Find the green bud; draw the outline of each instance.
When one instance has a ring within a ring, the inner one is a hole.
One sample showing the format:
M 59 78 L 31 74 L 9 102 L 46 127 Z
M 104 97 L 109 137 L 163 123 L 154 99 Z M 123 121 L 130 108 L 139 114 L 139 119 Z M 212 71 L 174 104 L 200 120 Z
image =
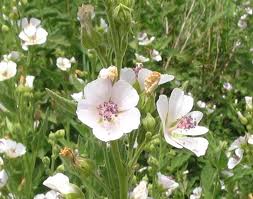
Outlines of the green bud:
M 50 132 L 49 137 L 50 140 L 55 140 L 55 134 L 52 132 Z
M 44 167 L 47 167 L 45 168 L 49 167 L 50 163 L 50 158 L 46 156 L 44 158 L 43 156 L 42 162 L 44 165 Z
M 159 162 L 158 161 L 155 157 L 151 156 L 151 158 L 150 156 L 148 160 L 148 164 L 150 164 L 150 165 L 158 167 L 159 166 Z
M 95 166 L 93 161 L 89 159 L 78 156 L 79 157 L 76 157 L 74 164 L 78 171 L 79 172 L 82 174 L 85 174 L 83 175 L 87 176 L 91 175 L 94 170 Z
M 152 136 L 152 133 L 148 131 L 145 135 L 146 140 L 149 140 L 147 141 L 151 140 Z
M 142 121 L 143 125 L 146 131 L 151 131 L 155 128 L 156 122 L 156 121 L 153 116 L 149 113 L 148 112 L 146 116 Z
M 57 172 L 64 172 L 65 170 L 64 165 L 59 165 L 56 169 Z
M 248 124 L 246 127 L 248 131 L 251 131 L 252 129 L 252 125 Z
M 9 27 L 7 25 L 3 24 L 1 28 L 3 32 L 8 32 L 9 31 Z
M 28 0 L 22 0 L 22 2 L 24 5 L 28 3 Z
M 63 129 L 59 130 L 58 129 L 55 133 L 55 138 L 58 139 L 56 138 L 60 139 L 64 138 L 65 134 L 65 130 Z
M 243 125 L 246 125 L 248 122 L 248 120 L 244 117 L 240 111 L 237 112 L 237 113 L 240 120 Z

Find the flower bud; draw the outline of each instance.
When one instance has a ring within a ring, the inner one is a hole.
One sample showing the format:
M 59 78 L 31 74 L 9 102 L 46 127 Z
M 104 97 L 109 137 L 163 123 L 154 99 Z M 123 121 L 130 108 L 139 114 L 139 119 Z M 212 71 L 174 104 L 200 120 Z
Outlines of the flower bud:
M 237 114 L 242 124 L 245 125 L 248 123 L 248 120 L 244 117 L 240 111 L 238 111 Z
M 120 24 L 124 24 L 127 28 L 131 23 L 132 19 L 131 12 L 131 8 L 127 7 L 127 5 L 123 5 L 121 2 L 117 7 L 114 8 L 113 13 L 113 17 L 116 22 Z
M 55 138 L 58 139 L 56 138 L 60 139 L 64 138 L 65 134 L 65 130 L 63 129 L 59 130 L 58 129 L 55 133 Z
M 248 124 L 246 127 L 248 131 L 249 131 L 253 130 L 252 125 Z
M 57 172 L 63 173 L 65 170 L 64 165 L 59 165 L 56 169 Z
M 161 74 L 159 72 L 155 72 L 155 71 L 153 72 L 145 79 L 144 84 L 144 88 L 146 93 L 150 93 L 154 91 L 157 87 L 161 77 Z
M 252 97 L 248 96 L 247 96 L 245 98 L 246 106 L 246 110 L 250 111 L 250 109 L 251 111 L 253 106 Z
M 43 163 L 45 168 L 49 167 L 50 163 L 50 158 L 46 156 L 44 158 L 43 156 L 42 163 Z
M 153 116 L 149 113 L 147 113 L 147 115 L 142 121 L 144 127 L 146 131 L 151 131 L 155 128 L 156 122 L 156 121 Z
M 3 32 L 8 32 L 9 31 L 9 27 L 7 25 L 3 24 L 1 28 Z
M 111 67 L 101 69 L 99 73 L 99 77 L 102 79 L 109 79 L 113 82 L 118 79 L 118 71 L 116 66 L 109 66 Z

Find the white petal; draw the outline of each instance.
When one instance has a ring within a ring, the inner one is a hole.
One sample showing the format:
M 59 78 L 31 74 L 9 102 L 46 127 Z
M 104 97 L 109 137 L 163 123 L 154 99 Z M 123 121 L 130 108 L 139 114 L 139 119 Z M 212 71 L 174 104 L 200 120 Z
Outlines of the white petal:
M 118 117 L 120 124 L 120 128 L 123 132 L 124 133 L 129 133 L 133 130 L 138 128 L 140 124 L 140 115 L 141 117 L 139 110 L 136 108 L 132 108 L 132 109 L 119 113 Z
M 144 82 L 145 84 L 145 80 L 152 72 L 152 71 L 145 68 L 144 68 L 140 69 L 140 70 L 138 74 L 138 81 L 141 89 L 142 91 L 145 87 Z
M 198 124 L 201 120 L 203 117 L 203 113 L 199 111 L 193 111 L 188 114 L 187 115 L 187 116 L 191 116 L 191 117 L 195 122 L 196 120 L 196 124 Z
M 164 136 L 167 143 L 175 147 L 180 149 L 183 148 L 180 144 L 177 143 L 177 140 L 172 137 L 166 129 L 164 129 Z
M 193 98 L 190 96 L 184 95 L 184 91 L 178 88 L 175 88 L 172 92 L 170 97 L 169 100 L 169 119 L 170 121 L 174 121 L 189 113 L 193 106 Z
M 112 90 L 112 95 L 111 97 L 112 101 L 118 105 L 119 111 L 122 111 L 130 109 L 134 107 L 138 104 L 139 98 L 139 96 L 137 92 L 130 84 L 125 81 L 121 80 L 120 80 L 114 84 Z
M 161 74 L 160 80 L 158 85 L 160 85 L 168 82 L 173 80 L 174 78 L 174 76 L 172 75 L 165 74 Z
M 248 135 L 248 144 L 249 144 L 253 145 L 253 135 Z
M 36 42 L 37 40 L 36 44 L 41 44 L 45 43 L 47 38 L 48 34 L 46 30 L 40 27 L 38 29 L 37 27 L 36 36 Z
M 135 83 L 136 79 L 136 75 L 133 69 L 131 68 L 122 68 L 121 71 L 120 76 L 120 80 L 122 80 L 127 81 L 129 84 L 133 85 Z
M 73 99 L 77 102 L 83 99 L 83 91 L 76 93 L 74 93 L 71 95 L 72 99 Z
M 97 126 L 100 119 L 100 117 L 96 108 L 88 104 L 86 100 L 82 100 L 78 101 L 77 109 L 76 113 L 78 117 L 78 118 L 81 122 L 85 124 L 91 128 L 93 128 Z
M 110 80 L 106 79 L 97 79 L 87 84 L 84 89 L 84 96 L 86 99 L 88 104 L 94 105 L 96 107 L 101 104 L 105 102 L 108 102 L 110 99 L 112 91 L 112 83 Z
M 0 188 L 4 187 L 7 183 L 8 180 L 8 176 L 5 170 L 1 170 L 0 173 Z
M 206 134 L 209 130 L 208 128 L 201 126 L 196 126 L 196 127 L 189 129 L 182 129 L 178 128 L 174 130 L 173 129 L 173 133 L 177 134 L 186 135 L 194 136 Z
M 178 138 L 176 139 L 179 144 L 185 148 L 193 152 L 194 153 L 199 157 L 205 155 L 206 151 L 208 147 L 208 142 L 205 138 L 199 137 L 185 137 L 181 138 Z
M 31 18 L 29 22 L 31 22 L 29 23 L 36 27 L 40 25 L 41 21 L 40 20 L 35 18 Z
M 231 151 L 241 147 L 242 144 L 246 144 L 246 137 L 245 136 L 241 136 L 237 138 L 230 146 L 228 150 L 229 151 Z
M 231 157 L 230 157 L 227 165 L 229 169 L 233 169 L 234 167 L 240 163 L 243 157 L 243 153 L 244 153 L 243 149 L 238 148 L 238 149 L 235 150 L 235 154 Z
M 172 190 L 178 187 L 180 185 L 175 181 L 171 178 L 172 177 L 166 176 L 164 175 L 159 172 L 158 174 L 157 172 L 158 182 L 164 189 L 168 189 Z
M 94 128 L 93 129 L 93 134 L 100 140 L 106 142 L 116 140 L 122 137 L 123 135 L 123 133 L 121 129 L 120 128 L 119 124 L 110 122 L 112 123 L 105 124 L 101 124 L 101 125 Z
M 164 128 L 165 126 L 166 119 L 167 117 L 169 104 L 168 103 L 168 98 L 164 95 L 160 95 L 158 100 L 156 104 L 158 113 L 161 119 L 163 126 Z
M 28 19 L 26 18 L 21 19 L 18 23 L 18 24 L 22 29 L 28 25 Z

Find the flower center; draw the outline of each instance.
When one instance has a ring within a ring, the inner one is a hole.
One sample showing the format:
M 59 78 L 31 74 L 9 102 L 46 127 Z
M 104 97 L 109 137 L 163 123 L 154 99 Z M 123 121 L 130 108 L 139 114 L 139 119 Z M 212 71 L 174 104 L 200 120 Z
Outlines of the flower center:
M 103 120 L 110 122 L 111 121 L 116 117 L 118 116 L 118 105 L 113 102 L 111 100 L 108 102 L 104 102 L 104 103 L 99 105 L 97 108 L 99 112 L 98 112 L 100 116 L 101 116 Z
M 191 116 L 184 116 L 186 117 L 182 117 L 178 123 L 177 126 L 177 128 L 186 129 L 190 129 L 196 127 L 197 123 Z
M 138 78 L 138 74 L 141 69 L 143 68 L 143 64 L 141 63 L 137 63 L 135 67 L 136 68 L 132 68 L 135 73 L 136 77 L 137 78 Z

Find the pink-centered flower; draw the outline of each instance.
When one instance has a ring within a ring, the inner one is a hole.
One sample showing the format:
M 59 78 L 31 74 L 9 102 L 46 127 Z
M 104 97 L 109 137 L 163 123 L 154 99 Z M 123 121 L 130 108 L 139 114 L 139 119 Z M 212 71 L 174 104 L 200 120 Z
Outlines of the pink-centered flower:
M 98 79 L 93 81 L 86 85 L 84 89 L 84 99 L 78 101 L 77 111 L 76 112 L 78 117 L 80 121 L 88 126 L 93 129 L 93 134 L 99 139 L 106 142 L 118 139 L 126 133 L 130 133 L 132 130 L 137 129 L 140 123 L 140 112 L 136 107 L 138 103 L 139 99 L 138 93 L 136 91 L 130 84 L 125 81 L 120 80 L 113 84 L 111 80 L 107 79 Z
M 185 95 L 183 91 L 179 88 L 175 88 L 172 92 L 169 99 L 164 95 L 160 95 L 160 96 L 157 102 L 157 109 L 162 123 L 164 134 L 165 140 L 171 145 L 177 148 L 185 148 L 195 153 L 198 157 L 203 156 L 206 152 L 208 145 L 208 141 L 204 138 L 197 136 L 207 133 L 208 131 L 207 127 L 199 126 L 198 124 L 204 115 L 199 111 L 194 111 L 190 112 L 193 106 L 193 99 L 191 96 Z

